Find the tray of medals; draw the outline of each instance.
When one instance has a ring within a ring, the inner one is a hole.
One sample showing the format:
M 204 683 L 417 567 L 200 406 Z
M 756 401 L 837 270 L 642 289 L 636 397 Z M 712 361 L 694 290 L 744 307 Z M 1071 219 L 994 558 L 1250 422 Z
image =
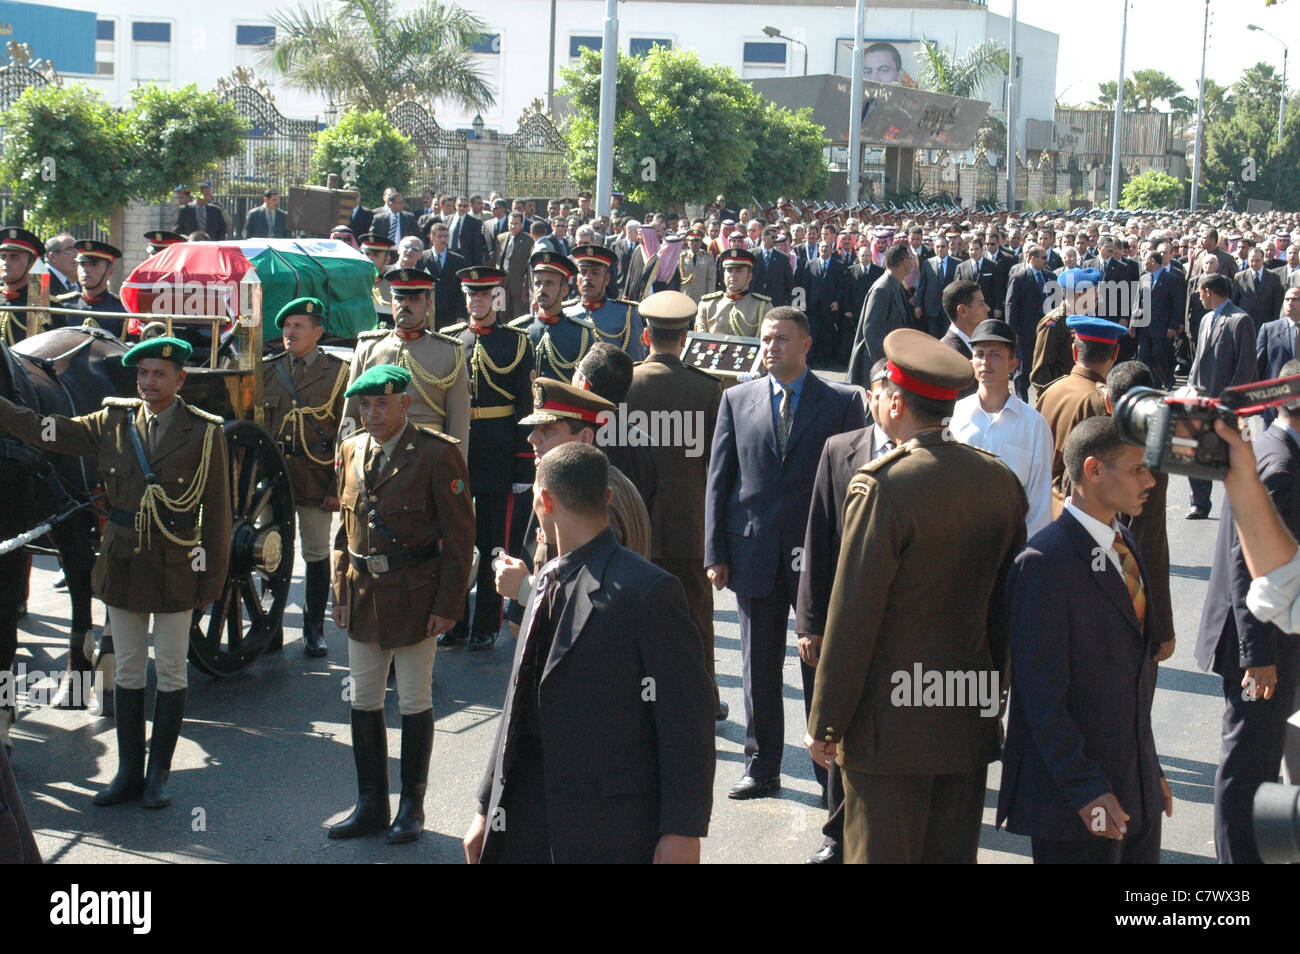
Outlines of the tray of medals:
M 703 370 L 719 378 L 726 386 L 762 373 L 760 339 L 754 338 L 698 332 L 692 332 L 688 335 L 686 349 L 681 358 L 683 363 Z

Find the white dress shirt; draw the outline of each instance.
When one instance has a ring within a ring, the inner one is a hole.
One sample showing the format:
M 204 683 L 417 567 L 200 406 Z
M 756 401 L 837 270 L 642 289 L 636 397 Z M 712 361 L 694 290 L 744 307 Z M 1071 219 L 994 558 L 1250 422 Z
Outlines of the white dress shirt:
M 1051 470 L 1054 446 L 1051 429 L 1042 415 L 1012 393 L 1000 412 L 991 415 L 983 409 L 977 393 L 957 401 L 949 427 L 954 439 L 996 454 L 1016 475 L 1024 488 L 1029 506 L 1026 518 L 1027 533 L 1030 538 L 1051 522 Z
M 1123 570 L 1120 558 L 1114 547 L 1114 539 L 1119 530 L 1118 522 L 1114 521 L 1108 526 L 1080 509 L 1074 505 L 1071 498 L 1067 498 L 1063 508 L 1076 518 L 1094 540 L 1099 548 L 1106 554 L 1112 564 L 1123 579 Z

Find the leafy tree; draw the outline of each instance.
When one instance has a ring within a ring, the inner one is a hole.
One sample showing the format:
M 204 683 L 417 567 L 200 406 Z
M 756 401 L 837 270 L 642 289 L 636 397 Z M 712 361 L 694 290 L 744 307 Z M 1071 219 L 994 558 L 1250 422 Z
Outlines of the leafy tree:
M 1099 92 L 1098 98 L 1093 102 L 1092 106 L 1111 110 L 1115 109 L 1116 89 L 1116 81 L 1106 81 L 1098 84 Z M 1132 79 L 1125 78 L 1124 83 L 1124 104 L 1123 108 L 1128 109 L 1134 108 L 1136 104 L 1136 94 Z
M 485 23 L 454 4 L 425 0 L 409 12 L 399 13 L 395 0 L 340 0 L 326 8 L 301 6 L 295 11 L 269 14 L 278 31 L 275 39 L 264 52 L 264 62 L 282 75 L 290 85 L 319 93 L 327 99 L 365 111 L 384 111 L 395 91 L 410 90 L 413 98 L 431 108 L 435 99 L 446 98 L 468 109 L 485 109 L 495 101 L 487 81 L 475 70 L 469 45 L 484 33 Z
M 808 108 L 792 111 L 755 95 L 753 116 L 746 128 L 761 146 L 754 151 L 741 179 L 730 186 L 723 192 L 740 196 L 776 197 L 781 194 L 804 195 L 823 195 L 829 184 L 829 170 L 824 159 L 824 148 L 827 143 L 824 128 L 812 121 L 812 110 Z
M 134 197 L 156 202 L 169 197 L 175 184 L 195 181 L 212 164 L 236 154 L 242 147 L 247 125 L 232 104 L 221 101 L 214 92 L 200 92 L 195 84 L 173 91 L 148 84 L 133 91 L 134 107 L 126 118 L 126 128 L 135 152 L 127 171 L 133 172 Z
M 318 134 L 311 162 L 312 176 L 322 180 L 328 173 L 336 172 L 360 190 L 362 204 L 377 205 L 381 201 L 383 190 L 390 186 L 404 192 L 409 187 L 416 155 L 415 146 L 387 121 L 384 115 L 377 111 L 348 110 L 335 125 Z
M 1185 182 L 1159 170 L 1149 170 L 1129 179 L 1123 188 L 1122 199 L 1124 208 L 1169 209 L 1180 207 L 1183 202 Z
M 1171 101 L 1182 93 L 1182 87 L 1171 77 L 1161 71 L 1152 69 L 1134 71 L 1132 82 L 1133 96 L 1143 111 L 1152 111 L 1157 100 Z M 1111 98 L 1113 104 L 1113 83 Z

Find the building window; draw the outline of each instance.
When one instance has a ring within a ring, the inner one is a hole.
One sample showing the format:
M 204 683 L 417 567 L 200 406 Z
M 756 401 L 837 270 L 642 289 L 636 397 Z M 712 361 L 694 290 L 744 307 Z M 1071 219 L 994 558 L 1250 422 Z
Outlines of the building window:
M 632 37 L 629 42 L 629 53 L 633 56 L 642 57 L 648 55 L 655 46 L 661 46 L 669 49 L 673 49 L 673 40 L 664 38 L 654 38 Z
M 579 60 L 584 49 L 589 49 L 599 52 L 602 47 L 602 37 L 598 35 L 580 36 L 569 36 L 569 55 L 571 63 L 575 63 Z
M 235 65 L 256 69 L 263 64 L 266 47 L 275 41 L 277 29 L 271 25 L 236 24 L 235 28 L 236 34 L 236 45 L 234 59 Z
M 742 78 L 756 78 L 770 76 L 784 76 L 787 70 L 788 45 L 784 42 L 745 41 L 743 45 L 743 55 Z
M 496 33 L 479 34 L 477 38 L 470 43 L 469 48 L 472 53 L 482 55 L 499 55 L 501 51 L 501 33 Z
M 471 64 L 490 89 L 495 100 L 495 105 L 481 113 L 487 117 L 497 119 L 504 119 L 504 111 L 503 98 L 500 94 L 503 87 L 503 77 L 502 34 L 498 32 L 480 34 L 478 38 L 470 44 Z
M 171 23 L 167 22 L 136 21 L 132 23 L 132 83 L 159 82 L 168 84 L 171 80 Z
M 100 19 L 97 23 L 97 30 L 95 52 L 96 76 L 111 77 L 115 76 L 115 47 L 116 21 Z

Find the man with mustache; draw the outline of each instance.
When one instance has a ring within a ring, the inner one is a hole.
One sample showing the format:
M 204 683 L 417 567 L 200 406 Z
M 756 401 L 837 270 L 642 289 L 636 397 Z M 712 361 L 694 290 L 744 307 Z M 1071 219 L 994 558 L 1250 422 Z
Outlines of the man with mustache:
M 616 258 L 612 251 L 598 245 L 579 245 L 572 250 L 571 257 L 576 267 L 579 298 L 564 303 L 564 315 L 587 326 L 592 334 L 592 341 L 606 341 L 625 351 L 636 361 L 644 360 L 648 352 L 642 338 L 644 323 L 634 302 L 624 299 L 606 297 Z

